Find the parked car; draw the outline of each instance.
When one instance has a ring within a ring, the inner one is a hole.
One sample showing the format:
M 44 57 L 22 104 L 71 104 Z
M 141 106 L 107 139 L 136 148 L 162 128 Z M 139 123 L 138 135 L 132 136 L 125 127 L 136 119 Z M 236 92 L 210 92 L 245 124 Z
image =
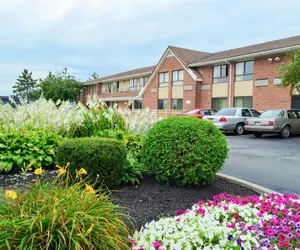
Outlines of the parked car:
M 204 116 L 203 119 L 207 120 L 214 123 L 216 127 L 225 132 L 233 132 L 238 135 L 242 135 L 245 131 L 245 128 L 244 128 L 247 118 L 254 117 L 259 117 L 260 115 L 261 114 L 257 111 L 253 109 L 245 108 L 224 108 L 219 111 L 213 116 Z
M 290 110 L 269 110 L 264 112 L 260 117 L 255 119 L 247 120 L 245 128 L 247 131 L 252 131 L 256 137 L 261 137 L 265 134 L 273 133 L 277 133 L 281 135 L 281 137 L 286 138 L 290 137 L 291 133 L 300 133 L 300 110 L 292 109 Z
M 218 111 L 214 109 L 210 109 L 200 108 L 202 109 L 197 109 L 186 111 L 182 113 L 177 115 L 178 116 L 194 116 L 199 118 L 200 119 L 204 118 L 202 117 L 206 115 L 212 116 L 210 115 L 215 115 L 217 112 Z

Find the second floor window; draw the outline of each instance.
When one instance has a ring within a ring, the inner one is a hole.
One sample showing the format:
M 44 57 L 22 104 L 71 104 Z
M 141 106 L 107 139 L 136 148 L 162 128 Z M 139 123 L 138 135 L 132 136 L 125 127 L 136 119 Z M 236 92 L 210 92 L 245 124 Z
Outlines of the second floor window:
M 221 66 L 217 66 L 213 67 L 213 83 L 218 83 L 227 82 L 228 80 L 228 65 L 219 65 Z
M 111 83 L 105 83 L 105 93 L 110 93 L 111 91 Z
M 119 81 L 117 81 L 113 83 L 113 92 L 118 92 L 119 90 Z
M 246 61 L 248 62 L 244 62 L 236 63 L 236 70 L 235 75 L 236 81 L 251 80 L 253 79 L 254 63 L 254 61 Z
M 169 76 L 168 72 L 163 72 L 165 73 L 159 73 L 159 87 L 168 87 L 169 77 Z
M 93 95 L 97 94 L 97 84 L 96 84 L 94 85 L 93 86 Z
M 183 83 L 184 71 L 182 70 L 177 70 L 172 72 L 172 76 L 173 86 L 178 86 L 183 85 Z
M 88 85 L 87 88 L 87 95 L 91 95 L 92 88 L 91 85 Z
M 149 77 L 143 77 L 141 78 L 140 79 L 140 88 L 143 88 L 145 86 L 149 79 Z
M 132 88 L 136 88 L 137 86 L 137 79 L 130 79 L 130 86 L 131 90 Z

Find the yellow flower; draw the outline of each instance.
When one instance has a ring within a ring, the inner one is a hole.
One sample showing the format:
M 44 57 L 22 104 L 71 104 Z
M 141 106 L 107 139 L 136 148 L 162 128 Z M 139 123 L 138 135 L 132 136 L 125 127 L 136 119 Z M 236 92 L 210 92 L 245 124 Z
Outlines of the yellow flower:
M 64 174 L 68 172 L 64 169 L 62 168 L 61 168 L 57 171 L 59 171 L 59 175 L 58 173 L 59 177 L 60 175 L 64 175 Z
M 13 191 L 9 190 L 6 190 L 6 195 L 4 196 L 8 199 L 16 199 L 17 198 L 17 194 Z
M 34 171 L 34 174 L 39 175 L 43 174 L 43 171 L 42 167 L 39 168 Z
M 66 169 L 70 166 L 70 162 L 69 161 L 66 165 L 65 169 Z
M 81 168 L 78 173 L 78 175 L 87 175 L 87 171 L 83 168 Z
M 127 144 L 128 144 L 129 140 L 128 139 L 124 139 L 124 143 Z
M 90 194 L 95 194 L 96 193 L 94 189 L 92 189 L 94 188 L 89 185 L 85 184 L 86 185 L 86 189 L 85 190 Z
M 86 231 L 86 235 L 90 234 L 91 233 L 94 226 L 94 224 L 92 224 L 90 228 Z

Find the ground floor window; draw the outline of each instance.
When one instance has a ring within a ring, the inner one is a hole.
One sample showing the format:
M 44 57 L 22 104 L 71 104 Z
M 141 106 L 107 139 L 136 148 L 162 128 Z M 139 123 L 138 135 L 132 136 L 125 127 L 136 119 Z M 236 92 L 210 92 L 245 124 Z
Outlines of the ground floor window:
M 168 99 L 159 99 L 158 102 L 158 109 L 168 109 Z
M 252 108 L 252 96 L 245 96 L 243 97 L 235 97 L 234 100 L 234 107 L 239 107 Z
M 135 106 L 134 104 L 135 109 L 142 109 L 142 101 L 140 100 L 135 100 Z
M 223 98 L 213 98 L 212 101 L 212 108 L 218 110 L 225 108 L 229 107 L 228 106 L 227 97 Z
M 110 101 L 106 101 L 105 103 L 107 107 L 110 107 L 111 103 Z
M 182 110 L 182 102 L 183 104 L 182 99 L 172 99 L 172 109 L 178 110 Z

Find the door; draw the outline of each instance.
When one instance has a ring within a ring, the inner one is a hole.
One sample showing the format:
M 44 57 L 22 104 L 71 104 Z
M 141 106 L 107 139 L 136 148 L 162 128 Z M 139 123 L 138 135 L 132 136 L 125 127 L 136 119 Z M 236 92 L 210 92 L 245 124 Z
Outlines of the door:
M 300 111 L 299 110 L 297 111 L 296 112 L 298 116 L 298 125 L 295 132 L 298 133 L 300 133 Z
M 288 121 L 291 126 L 291 132 L 296 132 L 300 131 L 300 120 L 297 112 L 293 110 L 289 110 L 287 111 L 288 117 Z

